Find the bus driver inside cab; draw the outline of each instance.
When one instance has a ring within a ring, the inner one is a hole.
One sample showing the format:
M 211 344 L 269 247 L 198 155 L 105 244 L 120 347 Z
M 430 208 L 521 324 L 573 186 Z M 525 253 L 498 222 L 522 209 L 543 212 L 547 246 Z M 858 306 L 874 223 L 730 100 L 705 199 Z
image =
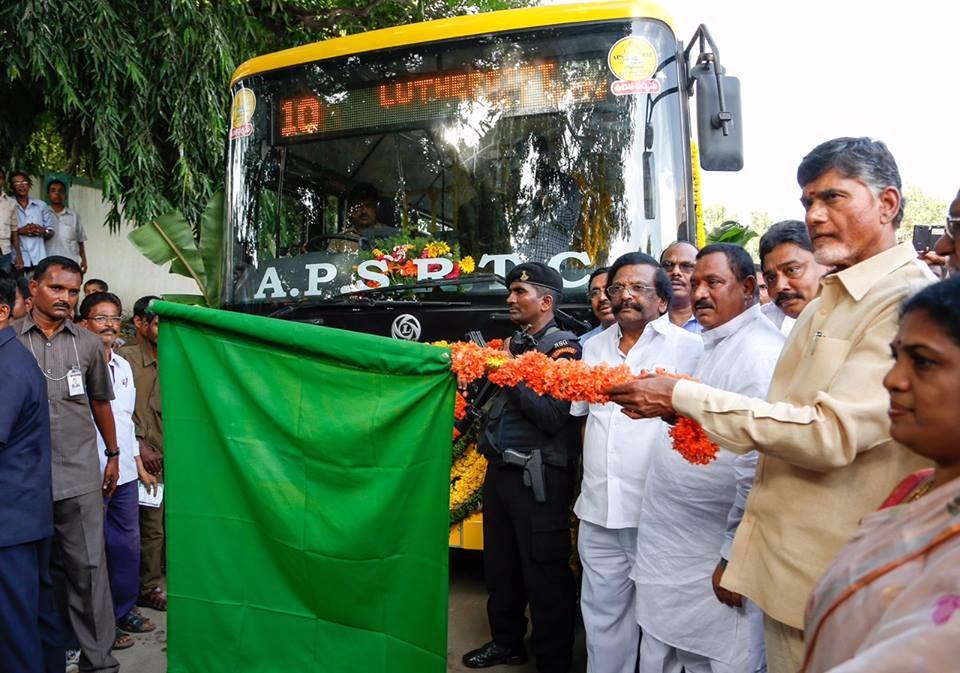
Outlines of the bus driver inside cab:
M 346 226 L 336 238 L 331 238 L 327 248 L 328 252 L 338 253 L 355 252 L 361 249 L 370 249 L 372 241 L 398 235 L 400 230 L 380 222 L 379 195 L 374 187 L 367 183 L 358 183 L 348 193 L 346 208 Z

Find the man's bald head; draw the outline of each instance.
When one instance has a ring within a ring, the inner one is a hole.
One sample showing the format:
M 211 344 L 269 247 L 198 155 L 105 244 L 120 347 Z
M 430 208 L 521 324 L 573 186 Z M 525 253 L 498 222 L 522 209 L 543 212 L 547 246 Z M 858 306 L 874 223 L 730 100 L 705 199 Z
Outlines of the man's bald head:
M 683 250 L 690 253 L 695 257 L 699 250 L 696 246 L 688 241 L 684 241 L 678 240 L 668 245 L 663 251 L 660 258 L 661 264 L 668 253 L 674 250 Z
M 675 241 L 666 247 L 660 257 L 660 264 L 670 279 L 673 292 L 673 308 L 689 306 L 690 282 L 699 249 L 688 241 Z

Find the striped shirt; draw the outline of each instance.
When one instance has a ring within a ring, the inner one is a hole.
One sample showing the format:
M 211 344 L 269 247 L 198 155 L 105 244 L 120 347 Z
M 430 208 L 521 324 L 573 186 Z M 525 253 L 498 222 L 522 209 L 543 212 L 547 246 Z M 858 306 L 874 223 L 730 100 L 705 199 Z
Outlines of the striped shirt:
M 49 340 L 34 321 L 32 312 L 12 324 L 20 342 L 32 353 L 47 381 L 47 393 L 51 427 L 53 498 L 57 501 L 99 490 L 102 479 L 97 452 L 97 431 L 91 416 L 90 400 L 113 400 L 113 393 L 109 371 L 103 355 L 103 346 L 100 338 L 66 319 Z M 83 393 L 71 396 L 68 385 L 68 373 L 75 368 L 80 371 L 84 386 Z

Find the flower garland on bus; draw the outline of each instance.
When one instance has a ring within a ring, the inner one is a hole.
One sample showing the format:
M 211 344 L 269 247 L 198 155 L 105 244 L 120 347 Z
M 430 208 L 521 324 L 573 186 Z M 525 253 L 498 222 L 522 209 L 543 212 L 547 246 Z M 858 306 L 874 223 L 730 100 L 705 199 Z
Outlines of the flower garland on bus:
M 358 257 L 359 262 L 374 260 L 383 263 L 382 273 L 390 279 L 390 285 L 409 285 L 418 282 L 422 270 L 428 273 L 437 273 L 449 268 L 442 278 L 455 278 L 473 273 L 476 268 L 475 260 L 470 256 L 461 257 L 458 246 L 411 232 L 407 232 L 394 237 L 375 240 L 372 250 L 360 250 Z M 368 287 L 380 287 L 376 281 L 367 280 L 363 283 Z M 436 260 L 419 265 L 415 260 Z
M 579 360 L 554 360 L 534 350 L 512 359 L 502 351 L 461 342 L 450 345 L 451 355 L 451 368 L 458 378 L 459 385 L 463 387 L 484 376 L 497 385 L 512 386 L 523 383 L 536 393 L 570 401 L 583 401 L 602 404 L 610 400 L 605 391 L 616 385 L 637 379 L 628 366 L 589 365 Z M 669 431 L 673 446 L 685 459 L 694 464 L 707 464 L 716 458 L 719 447 L 711 441 L 701 426 L 691 419 L 681 416 Z M 673 378 L 690 378 L 657 369 L 656 374 Z

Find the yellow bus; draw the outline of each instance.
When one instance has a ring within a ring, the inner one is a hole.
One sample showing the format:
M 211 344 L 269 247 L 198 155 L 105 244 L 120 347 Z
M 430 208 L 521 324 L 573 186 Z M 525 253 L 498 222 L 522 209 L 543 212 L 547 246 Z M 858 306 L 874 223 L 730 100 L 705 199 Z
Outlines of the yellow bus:
M 707 170 L 739 170 L 743 161 L 738 79 L 726 75 L 709 32 L 701 25 L 687 47 L 678 39 L 670 17 L 657 4 L 629 1 L 531 7 L 420 23 L 328 40 L 255 58 L 239 66 L 233 78 L 227 165 L 224 307 L 230 309 L 420 341 L 454 340 L 475 329 L 491 339 L 513 332 L 504 309 L 505 288 L 497 281 L 520 261 L 542 261 L 561 271 L 565 287 L 562 307 L 569 325 L 582 333 L 593 321 L 584 290 L 591 270 L 631 250 L 657 254 L 669 241 L 697 239 L 692 136 L 695 131 L 700 166 Z M 452 528 L 451 545 L 475 548 L 482 544 L 476 515 Z M 692 114 L 687 101 L 696 93 L 696 108 Z

